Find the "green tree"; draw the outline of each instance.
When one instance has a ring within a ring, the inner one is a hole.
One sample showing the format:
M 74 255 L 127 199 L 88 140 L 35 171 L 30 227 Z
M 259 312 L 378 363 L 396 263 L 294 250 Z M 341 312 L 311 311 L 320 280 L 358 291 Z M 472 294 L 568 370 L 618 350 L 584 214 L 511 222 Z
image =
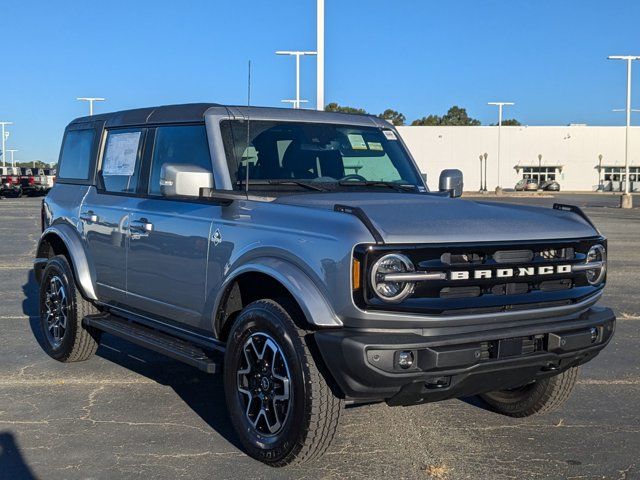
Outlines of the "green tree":
M 405 124 L 406 118 L 403 114 L 395 110 L 391 109 L 387 109 L 377 117 L 387 120 L 396 126 L 400 126 Z
M 469 117 L 467 113 L 465 108 L 461 108 L 457 106 L 452 106 L 445 115 L 441 118 L 441 125 L 454 126 L 476 126 L 482 124 L 479 120 Z
M 364 109 L 346 106 L 340 106 L 337 102 L 332 102 L 325 106 L 325 111 L 332 112 L 336 112 L 354 114 L 358 114 L 365 115 L 368 113 Z
M 434 115 L 429 115 L 415 120 L 410 124 L 413 126 L 436 126 L 441 125 L 441 117 Z
M 502 126 L 521 126 L 521 122 L 520 122 L 516 119 L 506 119 L 502 121 Z M 497 126 L 497 124 L 492 124 L 492 126 Z

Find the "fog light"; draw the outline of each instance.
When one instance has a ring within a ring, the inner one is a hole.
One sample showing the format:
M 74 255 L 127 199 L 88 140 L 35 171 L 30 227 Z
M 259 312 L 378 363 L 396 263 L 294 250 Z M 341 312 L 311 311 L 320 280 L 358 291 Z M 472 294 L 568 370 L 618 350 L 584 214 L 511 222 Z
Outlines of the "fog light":
M 597 341 L 599 332 L 598 333 L 598 329 L 596 327 L 592 327 L 590 330 L 591 338 L 591 343 L 595 343 Z
M 401 351 L 398 353 L 397 362 L 398 366 L 402 369 L 406 369 L 410 368 L 413 364 L 414 360 L 414 356 L 412 351 Z

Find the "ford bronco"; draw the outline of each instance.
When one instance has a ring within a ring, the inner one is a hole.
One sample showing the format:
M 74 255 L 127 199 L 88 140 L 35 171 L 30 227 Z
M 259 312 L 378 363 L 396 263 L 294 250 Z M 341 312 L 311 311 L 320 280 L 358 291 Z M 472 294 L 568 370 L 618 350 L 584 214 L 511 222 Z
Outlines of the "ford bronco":
M 42 204 L 42 234 L 33 268 L 40 285 L 40 319 L 44 347 L 50 356 L 64 363 L 85 360 L 96 352 L 104 331 L 214 374 L 222 372 L 229 417 L 248 454 L 274 467 L 309 461 L 323 454 L 335 433 L 343 406 L 380 402 L 400 406 L 478 395 L 498 414 L 521 417 L 552 411 L 562 405 L 575 385 L 579 366 L 591 360 L 610 342 L 616 321 L 612 310 L 596 305 L 603 292 L 607 273 L 606 240 L 578 207 L 557 204 L 547 208 L 462 200 L 462 175 L 457 169 L 442 172 L 439 192 L 431 192 L 394 126 L 376 117 L 300 110 L 192 104 L 146 108 L 81 118 L 67 125 L 62 144 L 57 181 Z

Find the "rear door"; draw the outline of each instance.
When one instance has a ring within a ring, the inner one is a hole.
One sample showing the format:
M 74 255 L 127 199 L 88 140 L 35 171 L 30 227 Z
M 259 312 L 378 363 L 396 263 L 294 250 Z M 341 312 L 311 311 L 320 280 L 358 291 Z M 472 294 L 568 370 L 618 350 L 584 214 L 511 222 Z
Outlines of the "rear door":
M 161 184 L 160 175 L 163 165 L 172 165 L 178 167 L 197 167 L 213 172 L 205 125 L 189 125 L 160 126 L 155 129 L 152 151 L 149 160 L 148 184 L 144 195 L 138 201 L 130 216 L 131 232 L 127 268 L 127 291 L 129 304 L 136 309 L 170 321 L 203 328 L 203 315 L 207 294 L 207 264 L 209 241 L 213 221 L 220 218 L 221 208 L 196 198 L 174 197 L 166 195 Z
M 141 169 L 142 155 L 146 132 L 144 128 L 108 129 L 97 177 L 97 186 L 89 189 L 81 208 L 80 219 L 84 230 L 92 265 L 95 269 L 98 296 L 103 300 L 116 305 L 126 304 L 126 261 L 128 241 L 129 214 L 136 204 Z

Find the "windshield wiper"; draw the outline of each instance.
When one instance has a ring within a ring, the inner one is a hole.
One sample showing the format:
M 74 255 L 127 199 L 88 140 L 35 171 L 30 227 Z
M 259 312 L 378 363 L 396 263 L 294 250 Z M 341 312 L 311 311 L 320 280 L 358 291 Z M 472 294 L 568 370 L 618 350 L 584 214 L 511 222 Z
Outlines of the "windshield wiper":
M 404 184 L 400 184 L 395 182 L 383 181 L 354 181 L 342 180 L 337 183 L 341 186 L 381 186 L 391 188 L 397 191 L 404 192 L 417 190 L 416 186 L 412 185 Z
M 269 179 L 265 180 L 250 180 L 249 183 L 251 185 L 293 185 L 300 186 L 307 189 L 315 191 L 327 191 L 328 189 L 311 183 L 292 179 Z M 243 184 L 240 180 L 239 184 Z

